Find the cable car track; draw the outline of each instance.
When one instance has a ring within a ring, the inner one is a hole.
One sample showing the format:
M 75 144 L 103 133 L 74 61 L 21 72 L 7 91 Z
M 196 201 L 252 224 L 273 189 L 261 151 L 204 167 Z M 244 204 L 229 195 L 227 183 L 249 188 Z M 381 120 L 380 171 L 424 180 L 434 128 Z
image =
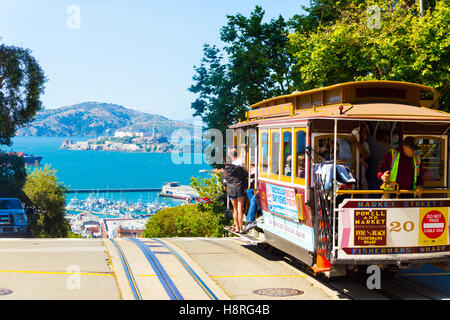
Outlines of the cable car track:
M 121 247 L 115 239 L 110 239 L 111 241 L 114 245 L 118 253 L 123 266 L 129 283 L 131 289 L 135 298 L 135 300 L 142 300 L 142 296 L 141 295 L 130 266 L 123 251 Z
M 197 274 L 189 263 L 166 241 L 158 239 L 139 239 L 119 240 L 111 239 L 125 271 L 126 279 L 136 300 L 155 299 L 154 294 L 162 294 L 164 299 L 179 300 L 192 299 L 187 291 L 194 288 L 201 299 L 219 300 L 201 277 Z M 293 267 L 307 274 L 323 285 L 338 293 L 341 299 L 358 300 L 439 300 L 448 298 L 430 288 L 426 288 L 417 283 L 409 281 L 399 274 L 394 278 L 381 274 L 381 289 L 369 289 L 367 283 L 369 275 L 362 269 L 358 272 L 350 272 L 346 277 L 332 278 L 325 278 L 318 274 L 314 274 L 300 261 L 269 245 L 269 251 L 277 256 Z M 148 262 L 154 273 L 150 274 L 137 274 L 150 266 L 141 262 Z M 148 286 L 145 281 L 151 280 L 147 276 L 153 276 L 153 284 L 159 284 L 156 292 L 152 285 Z M 135 266 L 135 257 L 140 257 Z M 190 285 L 183 284 L 187 279 Z M 161 258 L 163 253 L 166 258 Z M 133 261 L 131 258 L 134 251 Z M 122 242 L 122 246 L 118 243 Z
M 145 239 L 159 244 L 157 245 L 149 245 L 138 239 L 134 238 L 131 238 L 127 240 L 137 246 L 146 259 L 162 287 L 170 300 L 183 300 L 185 299 L 182 293 L 175 283 L 172 281 L 171 277 L 166 270 L 163 263 L 157 258 L 156 254 L 163 253 L 167 253 L 175 257 L 178 262 L 179 262 L 186 272 L 186 277 L 190 276 L 207 297 L 211 300 L 219 300 L 218 298 L 208 286 L 194 270 L 185 259 L 170 246 L 164 242 L 158 239 Z M 125 272 L 126 278 L 133 294 L 135 300 L 143 300 L 139 287 L 139 285 L 143 291 L 145 288 L 142 282 L 136 281 L 132 271 L 132 266 L 127 260 L 125 252 L 120 245 L 117 240 L 111 239 L 111 241 L 116 249 Z M 164 247 L 169 252 L 152 251 L 152 247 L 157 247 Z
M 169 246 L 165 243 L 158 239 L 152 239 L 160 243 L 168 249 L 178 260 L 197 283 L 209 297 L 212 300 L 218 300 L 217 296 L 216 296 L 206 284 L 201 279 L 189 265 L 180 255 Z
M 150 264 L 155 273 L 167 294 L 168 294 L 171 300 L 185 300 L 181 294 L 160 262 L 156 257 L 154 253 L 141 241 L 135 238 L 131 238 L 130 241 L 134 242 L 141 250 Z

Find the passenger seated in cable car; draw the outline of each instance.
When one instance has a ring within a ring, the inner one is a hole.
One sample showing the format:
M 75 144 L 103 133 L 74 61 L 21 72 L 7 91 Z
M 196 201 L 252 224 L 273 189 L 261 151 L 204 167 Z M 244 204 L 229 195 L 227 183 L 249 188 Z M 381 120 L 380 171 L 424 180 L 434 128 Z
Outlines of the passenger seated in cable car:
M 303 153 L 301 154 L 299 154 L 297 160 L 297 177 L 300 178 L 304 178 L 305 176 L 305 154 Z
M 283 175 L 286 176 L 291 176 L 292 158 L 292 156 L 293 155 L 289 154 L 284 161 L 284 171 Z
M 328 138 L 329 139 L 323 139 L 319 140 L 319 144 L 317 153 L 320 161 L 328 161 L 332 160 L 334 155 L 333 151 L 334 147 L 334 143 L 332 139 Z

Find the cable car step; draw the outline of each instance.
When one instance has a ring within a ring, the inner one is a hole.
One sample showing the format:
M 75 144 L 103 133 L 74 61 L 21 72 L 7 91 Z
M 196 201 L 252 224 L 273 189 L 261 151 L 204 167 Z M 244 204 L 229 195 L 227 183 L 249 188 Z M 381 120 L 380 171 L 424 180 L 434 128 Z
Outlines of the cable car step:
M 251 235 L 247 233 L 239 233 L 231 230 L 225 227 L 225 230 L 232 234 L 237 236 L 253 244 L 256 244 L 264 242 L 263 240 L 256 238 Z

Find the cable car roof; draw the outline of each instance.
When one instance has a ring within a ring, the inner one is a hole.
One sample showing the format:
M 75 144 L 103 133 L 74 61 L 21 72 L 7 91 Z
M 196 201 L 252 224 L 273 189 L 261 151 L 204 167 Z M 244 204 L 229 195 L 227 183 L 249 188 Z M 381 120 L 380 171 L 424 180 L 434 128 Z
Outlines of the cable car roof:
M 426 107 L 437 108 L 435 103 L 440 96 L 440 94 L 436 89 L 420 84 L 401 81 L 379 80 L 371 80 L 369 81 L 356 81 L 337 84 L 330 86 L 304 91 L 297 91 L 290 94 L 270 98 L 252 105 L 250 105 L 250 109 L 259 108 L 275 104 L 280 104 L 276 101 L 285 100 L 290 100 L 297 97 L 303 97 L 311 95 L 325 95 L 329 93 L 339 91 L 341 98 L 341 102 L 352 102 L 346 100 L 354 100 L 353 97 L 349 97 L 348 94 L 352 89 L 357 89 L 374 87 L 381 88 L 385 88 L 393 90 L 397 89 L 401 89 L 413 91 L 421 91 L 433 93 L 432 103 L 427 103 Z M 415 96 L 411 97 L 405 97 L 404 100 L 417 100 Z M 310 104 L 315 104 L 313 100 Z M 322 101 L 323 105 L 327 102 Z
M 327 87 L 271 98 L 251 106 L 246 115 L 246 121 L 235 124 L 231 128 L 263 123 L 274 123 L 279 122 L 286 123 L 314 119 L 369 120 L 450 122 L 450 114 L 442 111 L 437 110 L 437 102 L 440 96 L 438 91 L 430 87 L 419 84 L 395 81 L 360 81 L 339 84 Z
M 269 118 L 265 117 L 257 118 L 232 125 L 230 128 L 235 128 L 245 126 L 260 124 L 273 124 L 277 123 L 284 124 L 301 121 L 302 120 L 325 119 L 352 120 L 379 121 L 403 121 L 412 122 L 416 121 L 425 122 L 443 122 L 450 123 L 450 113 L 438 110 L 431 109 L 423 107 L 417 107 L 409 105 L 389 103 L 368 103 L 366 104 L 342 104 L 318 107 L 296 110 L 294 114 L 287 114 Z

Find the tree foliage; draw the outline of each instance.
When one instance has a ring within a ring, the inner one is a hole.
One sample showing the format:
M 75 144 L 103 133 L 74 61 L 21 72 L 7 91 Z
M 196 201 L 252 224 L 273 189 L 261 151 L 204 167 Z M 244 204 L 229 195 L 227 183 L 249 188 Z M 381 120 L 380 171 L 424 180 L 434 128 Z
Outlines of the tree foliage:
M 51 170 L 49 166 L 45 166 L 44 168 L 31 172 L 28 176 L 23 189 L 25 193 L 35 210 L 35 213 L 39 215 L 30 222 L 30 227 L 33 237 L 50 238 L 55 238 L 59 237 L 64 238 L 68 236 L 70 231 L 70 225 L 64 216 L 65 210 L 65 196 L 67 189 L 58 180 L 55 174 L 57 170 Z
M 155 237 L 219 237 L 223 236 L 225 232 L 223 228 L 224 225 L 222 217 L 211 211 L 206 210 L 197 204 L 192 205 L 186 205 L 170 208 L 165 208 L 159 211 L 148 220 L 142 237 L 150 238 Z
M 218 172 L 213 174 L 208 178 L 192 177 L 190 186 L 198 192 L 199 198 L 207 198 L 211 200 L 211 203 L 202 204 L 203 210 L 214 212 L 224 212 L 226 208 L 226 198 L 227 198 L 222 181 L 222 172 Z
M 307 14 L 296 14 L 288 22 L 297 32 L 307 34 L 311 33 L 317 30 L 318 27 L 329 26 L 339 19 L 343 11 L 345 11 L 352 4 L 359 4 L 365 2 L 365 0 L 342 0 L 338 1 L 332 0 L 311 0 L 309 6 L 301 6 L 306 13 Z
M 296 68 L 301 76 L 300 81 L 296 81 L 297 88 L 304 90 L 350 81 L 373 80 L 392 80 L 413 82 L 427 85 L 442 91 L 441 105 L 445 110 L 450 108 L 446 86 L 450 81 L 450 40 L 449 36 L 450 8 L 448 1 L 437 1 L 434 10 L 428 9 L 421 16 L 418 9 L 418 1 L 409 1 L 369 0 L 361 3 L 357 2 L 348 6 L 340 15 L 339 19 L 330 25 L 318 26 L 316 31 L 309 33 L 296 32 L 290 35 L 289 50 L 297 60 Z
M 232 16 L 227 16 L 228 22 L 221 30 L 221 39 L 225 45 L 222 50 L 208 44 L 203 46 L 203 56 L 200 66 L 195 68 L 194 83 L 188 90 L 200 96 L 191 105 L 195 116 L 200 116 L 209 128 L 215 128 L 224 132 L 229 124 L 245 117 L 248 105 L 273 96 L 291 92 L 293 82 L 291 74 L 294 62 L 286 50 L 289 30 L 286 20 L 281 16 L 268 22 L 263 21 L 265 13 L 258 5 L 248 18 L 240 14 Z
M 221 29 L 220 38 L 224 44 L 223 49 L 205 43 L 200 67 L 195 67 L 194 84 L 188 89 L 199 96 L 191 105 L 195 116 L 200 116 L 209 128 L 216 128 L 224 132 L 229 125 L 245 117 L 245 113 L 251 104 L 296 90 L 306 90 L 343 82 L 369 80 L 397 80 L 423 84 L 438 89 L 442 94 L 440 102 L 442 109 L 450 111 L 449 77 L 449 27 L 450 17 L 448 0 L 424 0 L 424 13 L 419 12 L 419 0 L 339 0 L 311 0 L 309 6 L 302 6 L 306 14 L 298 14 L 287 20 L 281 16 L 268 22 L 263 22 L 264 10 L 257 6 L 248 18 L 238 14 L 228 17 L 227 24 Z M 380 25 L 376 22 L 378 12 Z
M 18 156 L 4 153 L 0 153 L 0 197 L 16 197 L 24 200 L 22 189 L 25 183 L 27 175 L 25 167 L 25 163 L 23 158 Z
M 0 44 L 0 144 L 11 145 L 11 140 L 18 128 L 30 122 L 38 111 L 43 107 L 40 98 L 44 91 L 45 76 L 39 64 L 31 54 L 30 50 L 17 47 Z

